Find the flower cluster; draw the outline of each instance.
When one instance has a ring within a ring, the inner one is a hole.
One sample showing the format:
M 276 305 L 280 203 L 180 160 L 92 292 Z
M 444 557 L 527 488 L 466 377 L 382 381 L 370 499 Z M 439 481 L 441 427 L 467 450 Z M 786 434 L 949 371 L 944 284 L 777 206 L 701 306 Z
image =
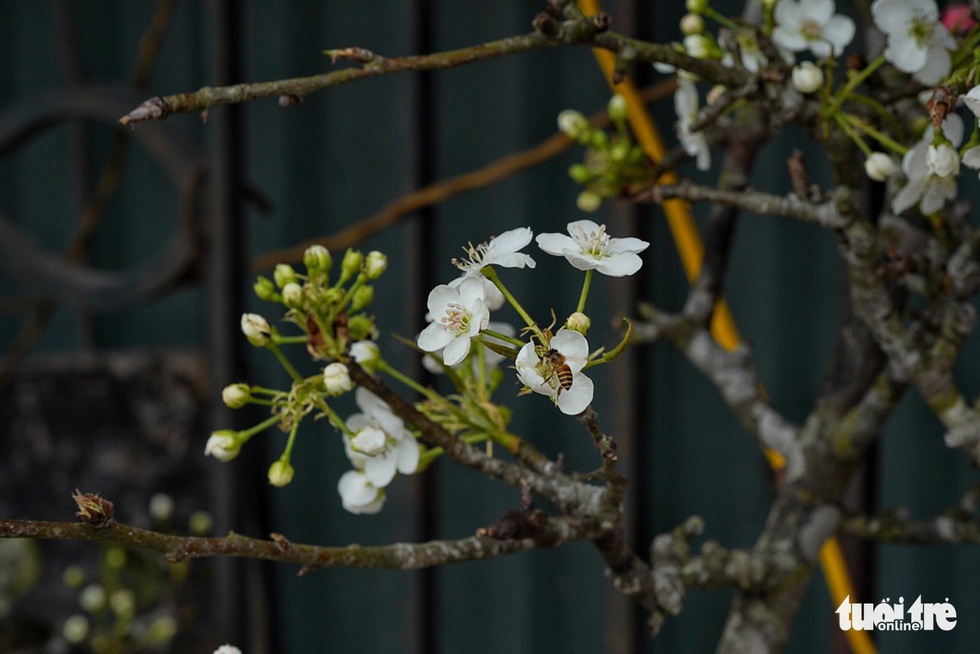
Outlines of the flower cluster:
M 915 208 L 924 215 L 939 213 L 957 194 L 956 178 L 962 166 L 980 169 L 980 134 L 977 127 L 962 148 L 963 130 L 955 113 L 960 89 L 970 89 L 961 96 L 962 104 L 980 117 L 980 89 L 976 57 L 969 56 L 980 46 L 980 30 L 968 6 L 952 6 L 941 12 L 935 0 L 872 0 L 870 18 L 882 37 L 883 52 L 861 69 L 854 66 L 836 90 L 832 77 L 838 60 L 855 37 L 856 26 L 851 17 L 838 13 L 834 0 L 771 0 L 762 3 L 766 16 L 758 26 L 733 22 L 712 9 L 709 0 L 687 0 L 689 13 L 679 22 L 684 41 L 674 46 L 688 55 L 760 75 L 760 80 L 780 84 L 786 78 L 795 90 L 819 101 L 821 120 L 850 138 L 865 155 L 864 168 L 870 180 L 891 182 L 894 191 L 891 203 L 896 214 Z M 912 144 L 889 133 L 894 119 L 873 92 L 862 96 L 861 84 L 887 64 L 910 78 L 910 83 L 933 87 L 931 100 L 921 109 L 934 125 Z M 669 66 L 655 65 L 663 72 L 677 72 L 678 87 L 674 97 L 678 140 L 702 171 L 711 167 L 710 143 L 703 130 L 725 113 L 714 108 L 707 120 L 701 108 L 696 75 Z M 708 105 L 715 105 L 726 93 L 722 87 L 708 92 Z M 721 24 L 717 36 L 706 30 L 706 17 Z M 797 58 L 810 55 L 815 61 Z
M 524 392 L 546 394 L 564 414 L 581 414 L 593 400 L 594 385 L 583 372 L 589 366 L 609 361 L 615 356 L 590 354 L 586 336 L 591 322 L 583 311 L 593 273 L 617 277 L 635 274 L 643 264 L 639 254 L 650 244 L 635 238 L 612 238 L 603 226 L 584 219 L 568 224 L 568 234 L 539 234 L 536 241 L 543 251 L 563 258 L 586 275 L 579 305 L 556 334 L 534 321 L 498 277 L 496 268 L 535 269 L 535 259 L 522 251 L 535 237 L 530 228 L 512 229 L 478 245 L 464 247 L 465 257 L 452 260 L 461 277 L 435 287 L 427 297 L 428 325 L 417 337 L 418 347 L 452 380 L 458 394 L 446 397 L 416 383 L 389 365 L 370 336 L 376 331 L 372 319 L 362 312 L 372 295 L 369 284 L 383 273 L 388 263 L 382 254 L 347 251 L 336 280 L 331 279 L 332 256 L 325 248 L 311 247 L 304 258 L 305 275 L 284 264 L 277 266 L 272 279 L 259 278 L 254 287 L 260 298 L 284 305 L 286 321 L 298 328 L 299 336 L 284 336 L 260 314 L 244 314 L 240 329 L 250 344 L 273 353 L 293 380 L 287 391 L 238 382 L 224 388 L 221 399 L 230 409 L 256 404 L 268 408 L 270 416 L 247 430 L 215 430 L 205 443 L 205 454 L 224 462 L 234 460 L 251 437 L 275 426 L 288 435 L 281 456 L 268 467 L 268 482 L 276 487 L 290 484 L 295 474 L 291 457 L 299 426 L 305 417 L 325 418 L 340 434 L 351 469 L 342 474 L 336 486 L 344 509 L 357 514 L 374 514 L 382 509 L 388 487 L 400 474 L 416 474 L 443 452 L 440 448 L 427 449 L 404 421 L 383 398 L 354 383 L 353 363 L 371 375 L 386 374 L 425 398 L 415 406 L 423 415 L 470 443 L 508 440 L 509 411 L 489 399 L 504 377 L 501 362 L 512 360 Z M 314 360 L 325 361 L 317 375 L 301 376 L 280 346 L 303 345 Z M 518 312 L 531 338 L 522 341 L 509 323 L 491 322 L 490 315 L 508 303 Z M 333 400 L 353 390 L 358 411 L 344 419 L 333 409 Z M 621 352 L 628 340 L 628 335 L 612 352 Z
M 615 128 L 611 135 L 603 129 L 592 127 L 582 114 L 573 110 L 565 110 L 558 115 L 558 126 L 563 133 L 586 147 L 583 163 L 571 165 L 569 172 L 571 178 L 586 187 L 579 195 L 577 201 L 578 207 L 584 211 L 595 211 L 604 199 L 631 195 L 652 181 L 653 166 L 641 148 L 633 142 L 627 127 L 627 112 L 624 98 L 614 94 L 608 105 L 608 114 Z
M 421 350 L 439 355 L 445 367 L 460 367 L 475 351 L 481 358 L 477 360 L 485 367 L 509 357 L 514 359 L 518 378 L 528 390 L 549 396 L 564 413 L 574 415 L 582 412 L 593 400 L 593 382 L 581 372 L 591 361 L 586 337 L 590 321 L 583 312 L 588 283 L 594 271 L 613 277 L 633 275 L 641 268 L 642 261 L 639 255 L 650 244 L 637 238 L 613 238 L 608 235 L 605 227 L 588 219 L 567 224 L 568 235 L 556 233 L 539 234 L 534 240 L 545 253 L 563 257 L 575 268 L 586 272 L 586 288 L 577 311 L 571 314 L 564 327 L 554 335 L 538 326 L 509 293 L 492 268 L 535 267 L 534 259 L 519 251 L 530 243 L 533 234 L 528 227 L 511 230 L 478 246 L 468 248 L 469 259 L 453 262 L 464 274 L 457 286 L 439 285 L 429 294 L 428 305 L 430 324 L 418 335 L 417 342 Z M 505 324 L 487 333 L 491 311 L 499 309 L 503 304 L 487 305 L 485 285 L 487 281 L 514 306 L 535 338 L 526 344 L 513 338 L 514 329 Z M 498 357 L 491 360 L 482 353 L 486 347 Z

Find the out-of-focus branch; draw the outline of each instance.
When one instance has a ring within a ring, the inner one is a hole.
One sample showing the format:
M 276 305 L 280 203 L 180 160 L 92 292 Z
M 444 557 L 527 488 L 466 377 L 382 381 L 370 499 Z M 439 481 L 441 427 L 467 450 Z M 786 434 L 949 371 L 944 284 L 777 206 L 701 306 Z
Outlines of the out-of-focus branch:
M 883 542 L 922 545 L 941 544 L 980 544 L 980 519 L 977 515 L 977 511 L 980 506 L 980 484 L 975 484 L 966 491 L 958 504 L 928 520 L 912 520 L 904 509 L 896 509 L 872 516 L 864 515 L 844 516 L 840 527 L 846 532 L 861 538 Z

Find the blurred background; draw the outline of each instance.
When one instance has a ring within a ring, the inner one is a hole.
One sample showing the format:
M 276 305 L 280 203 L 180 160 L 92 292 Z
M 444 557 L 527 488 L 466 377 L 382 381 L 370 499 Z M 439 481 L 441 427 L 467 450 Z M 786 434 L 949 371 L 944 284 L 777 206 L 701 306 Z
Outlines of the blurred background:
M 202 455 L 211 429 L 253 425 L 262 415 L 226 411 L 219 390 L 232 381 L 284 386 L 288 378 L 268 352 L 249 349 L 237 326 L 242 311 L 273 313 L 250 292 L 256 274 L 268 274 L 279 250 L 317 239 L 335 248 L 379 249 L 389 255 L 389 271 L 376 286 L 374 306 L 386 359 L 418 373 L 418 357 L 391 335 L 413 336 L 422 326 L 427 291 L 455 277 L 450 261 L 464 245 L 522 225 L 539 232 L 563 232 L 568 222 L 586 217 L 608 225 L 613 236 L 634 235 L 652 242 L 640 273 L 629 279 L 596 278 L 589 305 L 592 347 L 615 344 L 619 316 L 633 316 L 640 297 L 672 311 L 681 307 L 688 286 L 660 208 L 606 202 L 596 215 L 579 212 L 568 166 L 582 158 L 578 145 L 496 182 L 393 219 L 390 227 L 353 241 L 341 233 L 417 188 L 481 168 L 552 138 L 560 110 L 603 111 L 610 92 L 587 48 L 550 49 L 434 73 L 393 75 L 329 89 L 284 109 L 274 99 L 123 129 L 116 120 L 147 97 L 197 90 L 201 86 L 314 75 L 334 68 L 324 49 L 360 45 L 386 57 L 453 49 L 527 32 L 540 2 L 248 1 L 0 0 L 0 513 L 3 517 L 72 520 L 75 487 L 113 499 L 120 522 L 183 533 L 285 534 L 293 542 L 334 545 L 467 537 L 518 504 L 518 491 L 441 460 L 423 475 L 397 479 L 379 516 L 352 516 L 341 508 L 335 482 L 348 465 L 338 433 L 321 423 L 304 426 L 294 452 L 295 480 L 282 490 L 268 486 L 265 471 L 284 445 L 277 433 L 255 438 L 237 460 L 223 464 Z M 323 570 L 299 577 L 295 566 L 211 559 L 168 567 L 157 556 L 87 543 L 0 541 L 0 651 L 208 651 L 227 641 L 248 652 L 670 652 L 711 652 L 722 627 L 730 592 L 694 592 L 654 642 L 644 637 L 644 616 L 610 590 L 597 555 L 589 544 L 419 572 Z M 767 515 L 772 478 L 763 455 L 728 412 L 712 386 L 665 344 L 638 346 L 614 364 L 596 370 L 596 405 L 606 430 L 619 440 L 621 465 L 631 482 L 628 508 L 638 553 L 646 552 L 653 536 L 697 514 L 706 520 L 704 537 L 734 548 L 752 545 Z M 805 420 L 825 374 L 846 298 L 832 235 L 809 225 L 745 215 L 738 228 L 725 292 L 743 337 L 754 346 L 760 375 L 775 407 L 794 422 Z M 861 601 L 916 597 L 953 603 L 960 618 L 954 631 L 880 636 L 881 652 L 973 652 L 980 633 L 977 556 L 971 548 L 868 547 L 846 543 Z M 870 509 L 901 505 L 923 518 L 952 505 L 975 476 L 960 453 L 944 448 L 941 428 L 913 393 L 897 413 L 854 492 L 854 501 Z M 599 465 L 586 431 L 538 396 L 521 397 L 505 382 L 496 399 L 514 410 L 512 429 L 575 471 Z M 580 272 L 534 249 L 536 270 L 503 270 L 504 281 L 541 320 L 573 310 L 581 286 Z M 824 581 L 815 576 L 787 651 L 846 652 Z M 607 2 L 615 30 L 650 40 L 676 41 L 683 2 Z M 820 151 L 793 131 L 764 149 L 753 186 L 783 194 L 789 187 L 785 161 L 795 147 L 804 150 L 814 182 L 826 182 Z M 663 134 L 673 144 L 673 105 L 669 94 L 651 107 Z M 975 338 L 961 361 L 964 390 L 978 392 Z M 642 88 L 664 79 L 646 67 L 633 76 Z M 74 646 L 63 635 L 78 627 L 82 615 L 89 632 Z

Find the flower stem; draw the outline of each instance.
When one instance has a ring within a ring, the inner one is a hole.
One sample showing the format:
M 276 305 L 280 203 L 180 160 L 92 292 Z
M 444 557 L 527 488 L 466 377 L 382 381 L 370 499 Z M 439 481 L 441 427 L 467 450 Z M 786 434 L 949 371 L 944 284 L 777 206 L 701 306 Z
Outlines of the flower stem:
M 833 107 L 836 110 L 840 108 L 842 104 L 857 87 L 886 62 L 884 54 L 881 54 L 860 72 L 852 76 L 838 91 L 834 100 Z
M 506 335 L 491 329 L 484 329 L 481 334 L 509 343 L 518 347 L 522 347 L 525 343 L 517 338 Z
M 276 357 L 280 363 L 294 381 L 298 383 L 303 381 L 302 377 L 291 363 L 282 352 L 276 343 L 271 343 L 268 348 Z
M 376 365 L 378 370 L 389 375 L 413 390 L 426 397 L 432 399 L 436 399 L 440 398 L 439 394 L 429 388 L 422 385 L 391 366 L 385 361 L 379 358 Z
M 492 267 L 488 266 L 481 270 L 482 274 L 494 284 L 502 293 L 510 305 L 514 308 L 524 321 L 527 327 L 534 329 L 536 331 L 540 331 L 535 322 L 516 299 L 503 284 Z
M 584 314 L 585 305 L 588 297 L 592 279 L 594 274 L 594 269 L 585 270 L 585 277 L 582 289 L 576 311 Z
M 274 415 L 250 428 L 237 432 L 237 439 L 240 443 L 244 443 L 256 434 L 276 424 L 280 419 L 279 415 Z

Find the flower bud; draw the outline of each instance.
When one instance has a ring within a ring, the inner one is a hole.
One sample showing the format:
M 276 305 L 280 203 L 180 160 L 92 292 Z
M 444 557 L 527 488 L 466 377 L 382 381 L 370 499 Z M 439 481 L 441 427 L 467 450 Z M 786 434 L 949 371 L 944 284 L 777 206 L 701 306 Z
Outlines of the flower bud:
M 709 0 L 686 0 L 686 7 L 687 11 L 692 13 L 701 14 L 705 12 L 705 10 L 709 8 Z
M 306 249 L 303 257 L 303 261 L 309 275 L 313 275 L 319 273 L 329 273 L 332 265 L 332 257 L 328 249 L 324 245 L 315 244 Z
M 253 290 L 258 298 L 265 301 L 278 301 L 278 294 L 276 290 L 276 287 L 272 280 L 262 276 L 259 276 L 253 285 Z
M 253 345 L 259 347 L 266 347 L 272 343 L 271 333 L 272 329 L 267 320 L 259 314 L 247 313 L 242 315 L 241 324 L 241 328 L 248 341 Z
M 90 629 L 88 620 L 84 615 L 78 614 L 73 614 L 66 619 L 62 626 L 62 636 L 69 644 L 76 645 L 81 645 L 88 637 Z
M 357 288 L 354 293 L 351 302 L 350 311 L 356 312 L 361 310 L 368 306 L 371 302 L 373 300 L 374 292 L 373 286 L 366 285 Z
M 898 172 L 899 168 L 895 160 L 887 154 L 880 152 L 874 152 L 867 157 L 864 163 L 865 171 L 869 178 L 875 181 L 882 182 Z
M 614 94 L 609 101 L 607 110 L 611 119 L 616 122 L 625 121 L 628 117 L 628 108 L 624 97 L 618 94 Z
M 926 161 L 929 172 L 939 177 L 949 177 L 959 174 L 960 166 L 960 162 L 958 152 L 946 142 L 937 146 L 932 144 L 928 146 Z
M 377 371 L 377 366 L 380 359 L 380 350 L 375 342 L 368 340 L 361 340 L 352 344 L 350 348 L 350 356 L 366 371 L 373 374 Z
M 268 471 L 268 480 L 271 485 L 279 487 L 283 487 L 287 485 L 292 481 L 294 474 L 294 469 L 291 465 L 288 460 L 279 459 L 272 464 Z
M 364 273 L 366 278 L 373 281 L 379 278 L 385 271 L 387 267 L 387 257 L 381 251 L 372 251 L 367 254 L 364 261 Z
M 568 173 L 572 180 L 580 184 L 584 184 L 590 181 L 594 177 L 593 173 L 588 166 L 578 163 L 579 164 L 574 164 L 569 167 Z
M 384 431 L 376 427 L 364 427 L 357 432 L 350 440 L 351 449 L 366 456 L 376 456 L 383 453 L 387 448 L 387 437 Z
M 128 618 L 133 616 L 136 604 L 135 595 L 131 589 L 124 588 L 115 591 L 110 595 L 109 604 L 114 613 L 123 618 Z
M 227 407 L 236 409 L 245 405 L 251 398 L 251 393 L 249 385 L 242 383 L 237 383 L 226 386 L 222 391 L 222 400 Z
M 623 163 L 628 159 L 630 152 L 631 146 L 629 142 L 625 140 L 617 140 L 611 147 L 609 154 L 611 160 L 616 163 Z
M 226 462 L 231 460 L 238 456 L 241 445 L 238 440 L 238 433 L 233 430 L 219 430 L 212 433 L 206 444 L 204 454 L 212 456 L 220 461 Z
M 823 84 L 824 80 L 824 74 L 820 67 L 809 61 L 803 61 L 792 69 L 792 82 L 795 89 L 800 92 L 806 94 L 812 93 L 819 89 Z
M 353 249 L 348 249 L 344 256 L 342 264 L 342 275 L 345 280 L 356 275 L 360 272 L 363 260 L 363 256 L 360 251 Z
M 173 518 L 174 512 L 174 501 L 172 497 L 165 493 L 156 493 L 150 497 L 148 511 L 151 517 L 157 522 L 168 522 Z
M 716 45 L 711 37 L 704 34 L 689 34 L 683 39 L 683 43 L 685 51 L 689 56 L 699 59 L 709 59 L 716 50 Z
M 304 298 L 303 295 L 303 289 L 301 285 L 295 282 L 288 282 L 282 289 L 282 302 L 286 307 L 294 309 L 302 308 Z
M 577 205 L 580 210 L 587 212 L 594 212 L 601 206 L 602 200 L 601 196 L 597 193 L 592 191 L 582 191 L 577 198 Z
M 574 110 L 565 110 L 560 112 L 557 119 L 559 130 L 563 133 L 572 138 L 578 140 L 585 131 L 589 128 L 588 121 L 583 114 Z
M 297 278 L 295 271 L 289 264 L 281 263 L 276 265 L 273 274 L 273 278 L 276 284 L 279 288 L 283 288 L 287 284 L 291 282 L 295 282 Z
M 565 324 L 566 328 L 576 331 L 584 335 L 587 335 L 591 324 L 591 319 L 585 314 L 581 312 L 573 312 L 568 318 Z
M 372 318 L 362 313 L 350 317 L 348 324 L 348 332 L 352 340 L 362 340 L 374 338 L 377 334 L 377 329 Z
M 328 394 L 335 397 L 353 389 L 353 383 L 350 377 L 347 366 L 339 362 L 334 362 L 329 364 L 324 368 L 323 373 L 324 384 Z
M 700 34 L 704 32 L 705 28 L 704 20 L 699 14 L 693 13 L 688 13 L 683 16 L 680 22 L 680 30 L 685 35 Z

